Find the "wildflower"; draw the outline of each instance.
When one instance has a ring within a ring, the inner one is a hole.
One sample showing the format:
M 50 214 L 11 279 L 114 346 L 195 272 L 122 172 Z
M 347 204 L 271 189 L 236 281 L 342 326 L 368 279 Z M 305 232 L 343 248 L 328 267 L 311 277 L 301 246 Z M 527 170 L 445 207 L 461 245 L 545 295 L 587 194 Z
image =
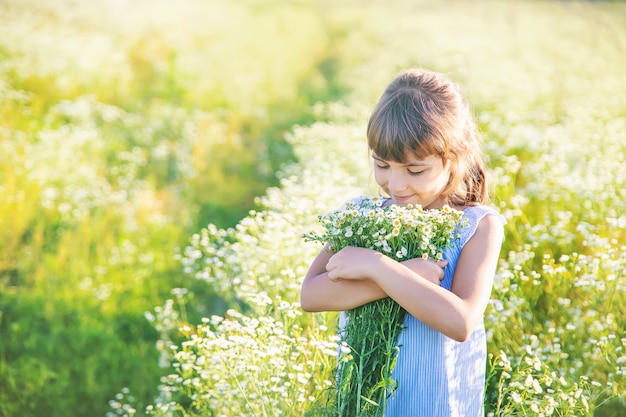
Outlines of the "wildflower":
M 526 378 L 524 382 L 524 386 L 529 387 L 531 387 L 533 384 L 534 379 L 533 379 L 532 375 L 529 374 Z
M 518 392 L 513 391 L 511 394 L 511 396 L 514 402 L 517 403 L 521 403 L 522 401 L 522 399 Z
M 539 383 L 540 382 L 536 379 L 533 379 L 532 382 L 533 389 L 536 394 L 539 394 L 543 392 L 543 390 Z

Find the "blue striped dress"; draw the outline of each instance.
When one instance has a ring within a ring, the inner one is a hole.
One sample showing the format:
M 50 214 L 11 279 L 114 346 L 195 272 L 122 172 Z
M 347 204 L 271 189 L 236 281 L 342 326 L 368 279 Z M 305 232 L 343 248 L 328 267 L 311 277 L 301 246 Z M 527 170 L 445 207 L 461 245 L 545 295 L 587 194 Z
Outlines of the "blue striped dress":
M 405 320 L 405 327 L 398 340 L 400 348 L 396 365 L 391 376 L 398 382 L 398 389 L 388 398 L 385 417 L 473 417 L 484 416 L 483 406 L 486 360 L 486 337 L 483 320 L 464 343 L 459 343 L 428 326 L 408 313 Z M 452 247 L 446 249 L 443 258 L 448 261 L 441 287 L 451 290 L 455 270 L 462 248 L 475 232 L 479 221 L 488 214 L 496 215 L 504 222 L 504 218 L 491 208 L 484 206 L 475 206 L 464 209 L 463 217 L 467 218 L 469 226 L 461 229 L 461 235 Z

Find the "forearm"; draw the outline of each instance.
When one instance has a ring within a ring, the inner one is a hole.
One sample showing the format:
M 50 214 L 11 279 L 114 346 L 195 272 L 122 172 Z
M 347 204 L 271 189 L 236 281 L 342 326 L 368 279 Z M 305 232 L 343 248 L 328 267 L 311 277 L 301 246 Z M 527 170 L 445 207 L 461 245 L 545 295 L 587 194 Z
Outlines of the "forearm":
M 303 310 L 311 312 L 328 311 L 339 311 L 348 310 L 385 297 L 387 296 L 378 285 L 372 280 L 361 280 L 357 281 L 345 280 L 341 280 L 333 281 L 328 278 L 328 273 L 324 272 L 314 276 L 306 277 L 302 286 L 300 298 L 300 303 Z
M 456 265 L 452 287 L 450 291 L 421 278 L 419 274 L 409 270 L 404 266 L 386 257 L 381 257 L 368 269 L 372 271 L 370 276 L 380 287 L 383 291 L 405 308 L 410 314 L 449 337 L 459 341 L 467 340 L 482 318 L 489 299 L 503 235 L 503 228 L 496 216 L 487 216 L 480 223 L 473 237 L 465 244 Z
M 426 324 L 453 339 L 460 341 L 465 340 L 476 325 L 480 317 L 473 313 L 471 305 L 454 293 L 427 280 L 400 264 L 388 258 L 380 258 L 381 267 L 374 269 L 372 273 L 373 279 L 379 286 L 383 292 L 387 294 L 402 306 L 407 312 Z

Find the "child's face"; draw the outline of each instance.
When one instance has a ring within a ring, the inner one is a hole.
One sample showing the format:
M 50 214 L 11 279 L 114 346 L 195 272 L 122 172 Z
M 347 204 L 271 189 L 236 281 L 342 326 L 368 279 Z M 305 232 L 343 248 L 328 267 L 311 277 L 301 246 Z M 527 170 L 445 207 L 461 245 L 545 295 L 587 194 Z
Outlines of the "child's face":
M 440 208 L 444 205 L 441 194 L 448 182 L 450 174 L 448 165 L 444 165 L 440 156 L 432 155 L 423 159 L 418 159 L 413 156 L 409 157 L 404 163 L 383 160 L 374 154 L 374 169 L 376 181 L 383 191 L 391 197 L 394 204 L 405 206 L 409 204 L 420 205 L 425 209 Z

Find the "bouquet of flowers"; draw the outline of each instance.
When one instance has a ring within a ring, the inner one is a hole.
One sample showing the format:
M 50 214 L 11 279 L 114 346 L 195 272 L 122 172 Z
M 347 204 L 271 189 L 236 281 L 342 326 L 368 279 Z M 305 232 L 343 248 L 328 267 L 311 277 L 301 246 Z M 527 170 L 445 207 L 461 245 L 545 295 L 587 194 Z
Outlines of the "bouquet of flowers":
M 336 376 L 336 393 L 324 408 L 322 415 L 337 417 L 369 417 L 384 416 L 386 400 L 398 385 L 391 377 L 399 348 L 396 344 L 401 331 L 406 311 L 392 299 L 388 297 L 348 311 L 345 326 L 340 332 L 341 340 L 341 354 Z M 347 203 L 340 209 L 318 217 L 324 229 L 323 233 L 310 232 L 303 235 L 305 240 L 329 244 L 331 250 L 336 252 L 347 246 L 361 247 L 376 250 L 398 261 L 417 258 L 441 260 L 444 249 L 452 244 L 462 213 L 447 206 L 437 210 L 424 210 L 419 206 L 402 207 L 394 205 L 383 207 L 384 200 L 379 197 L 363 197 Z

